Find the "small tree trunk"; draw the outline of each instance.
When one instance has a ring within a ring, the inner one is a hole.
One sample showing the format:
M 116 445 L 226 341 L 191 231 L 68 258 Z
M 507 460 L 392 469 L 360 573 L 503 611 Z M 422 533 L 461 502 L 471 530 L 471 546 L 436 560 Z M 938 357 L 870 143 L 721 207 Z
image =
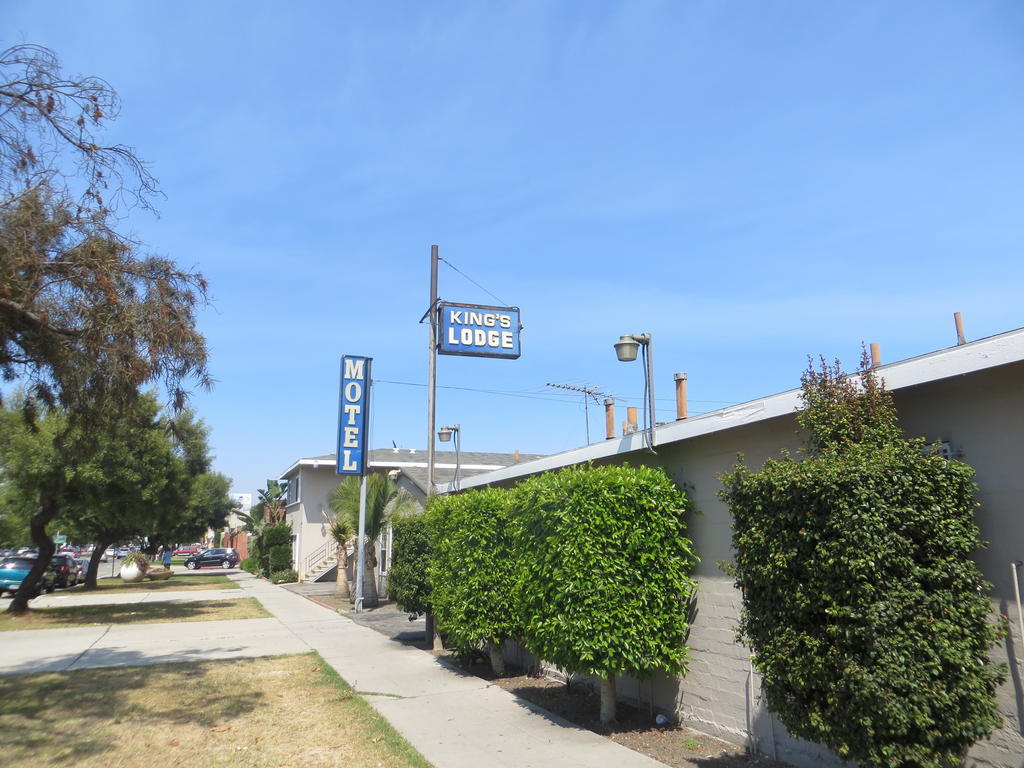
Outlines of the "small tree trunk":
M 616 721 L 616 679 L 614 675 L 601 679 L 600 690 L 600 720 L 601 724 L 607 726 Z
M 372 564 L 368 557 L 365 569 L 363 591 L 363 608 L 373 608 L 379 606 L 379 598 L 375 576 L 376 570 L 375 564 Z
M 492 670 L 497 677 L 504 677 L 506 673 L 505 663 L 503 653 L 503 643 L 496 643 L 488 640 L 487 645 Z
M 344 599 L 351 599 L 349 585 L 347 575 L 348 562 L 347 549 L 347 543 L 343 543 L 338 546 L 337 559 L 336 587 L 335 592 L 338 596 Z
M 427 649 L 434 651 L 444 651 L 443 644 L 434 615 L 429 612 L 425 614 L 425 638 Z

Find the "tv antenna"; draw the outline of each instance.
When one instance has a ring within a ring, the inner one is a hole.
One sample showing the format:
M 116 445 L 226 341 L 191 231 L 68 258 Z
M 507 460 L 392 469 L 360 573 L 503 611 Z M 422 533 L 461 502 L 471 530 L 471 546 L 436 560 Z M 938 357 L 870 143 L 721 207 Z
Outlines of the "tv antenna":
M 586 440 L 587 445 L 591 444 L 589 426 L 589 398 L 592 398 L 595 403 L 599 405 L 602 403 L 598 398 L 611 398 L 614 396 L 601 392 L 597 387 L 552 383 L 548 382 L 546 386 L 577 392 L 583 394 L 583 400 L 585 416 Z

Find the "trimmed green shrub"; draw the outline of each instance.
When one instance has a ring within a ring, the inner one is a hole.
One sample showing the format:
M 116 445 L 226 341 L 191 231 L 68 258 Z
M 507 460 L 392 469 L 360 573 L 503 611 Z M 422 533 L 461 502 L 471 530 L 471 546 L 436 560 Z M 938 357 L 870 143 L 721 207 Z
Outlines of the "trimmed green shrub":
M 433 546 L 429 576 L 433 612 L 451 644 L 463 650 L 484 647 L 488 652 L 495 675 L 505 674 L 501 648 L 505 640 L 520 634 L 521 629 L 516 600 L 519 565 L 510 529 L 512 516 L 511 493 L 503 489 L 484 489 L 451 496 L 433 497 L 425 513 Z
M 242 560 L 240 564 L 241 569 L 257 575 L 259 574 L 259 563 L 258 558 L 251 556 Z
M 739 636 L 752 650 L 768 706 L 793 734 L 824 745 L 867 768 L 956 766 L 968 746 L 1001 723 L 994 695 L 1004 673 L 989 663 L 988 651 L 1000 636 L 987 599 L 978 592 L 988 587 L 970 556 L 982 545 L 974 519 L 973 472 L 966 464 L 930 453 L 922 441 L 904 438 L 890 397 L 868 367 L 862 372 L 859 386 L 843 376 L 837 364 L 804 373 L 804 405 L 797 422 L 808 432 L 808 460 L 769 460 L 756 474 L 740 464 L 725 480 L 723 495 L 734 516 L 735 581 L 744 594 Z
M 394 601 L 401 610 L 416 614 L 431 613 L 431 595 L 428 574 L 432 550 L 426 518 L 421 514 L 393 518 L 392 563 L 388 575 L 388 598 Z
M 532 653 L 569 671 L 602 677 L 602 722 L 614 719 L 615 692 L 614 675 L 627 674 L 645 677 L 660 669 L 672 675 L 684 672 L 687 660 L 688 605 L 696 586 L 690 575 L 697 560 L 684 520 L 692 505 L 661 469 L 627 466 L 573 467 L 529 478 L 515 489 L 523 570 L 520 584 L 526 645 Z
M 272 572 L 289 569 L 292 567 L 292 548 L 291 544 L 292 534 L 291 528 L 286 522 L 268 526 L 264 529 L 259 550 L 260 567 L 262 575 L 269 578 Z
M 275 584 L 298 582 L 298 576 L 296 570 L 286 569 L 281 570 L 273 571 L 270 575 L 269 580 Z

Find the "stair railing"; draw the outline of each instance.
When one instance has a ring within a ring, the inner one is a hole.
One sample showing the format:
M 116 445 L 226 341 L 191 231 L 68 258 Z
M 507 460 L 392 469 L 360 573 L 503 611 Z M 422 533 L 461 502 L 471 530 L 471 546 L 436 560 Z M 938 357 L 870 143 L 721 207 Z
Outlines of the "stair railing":
M 335 555 L 338 545 L 333 539 L 330 539 L 312 553 L 305 558 L 303 562 L 303 571 L 300 578 L 304 579 L 323 565 Z

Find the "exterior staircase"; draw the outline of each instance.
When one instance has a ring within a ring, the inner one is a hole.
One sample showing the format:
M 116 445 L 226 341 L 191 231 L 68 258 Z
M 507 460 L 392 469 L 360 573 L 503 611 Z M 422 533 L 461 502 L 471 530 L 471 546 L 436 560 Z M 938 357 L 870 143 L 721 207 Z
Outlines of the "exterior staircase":
M 332 582 L 336 581 L 337 571 L 337 563 L 335 558 L 332 557 L 327 560 L 315 571 L 307 575 L 304 581 L 312 583 L 315 582 Z
M 336 579 L 337 567 L 337 545 L 333 540 L 329 540 L 304 559 L 300 576 L 302 581 L 306 583 L 332 581 Z

